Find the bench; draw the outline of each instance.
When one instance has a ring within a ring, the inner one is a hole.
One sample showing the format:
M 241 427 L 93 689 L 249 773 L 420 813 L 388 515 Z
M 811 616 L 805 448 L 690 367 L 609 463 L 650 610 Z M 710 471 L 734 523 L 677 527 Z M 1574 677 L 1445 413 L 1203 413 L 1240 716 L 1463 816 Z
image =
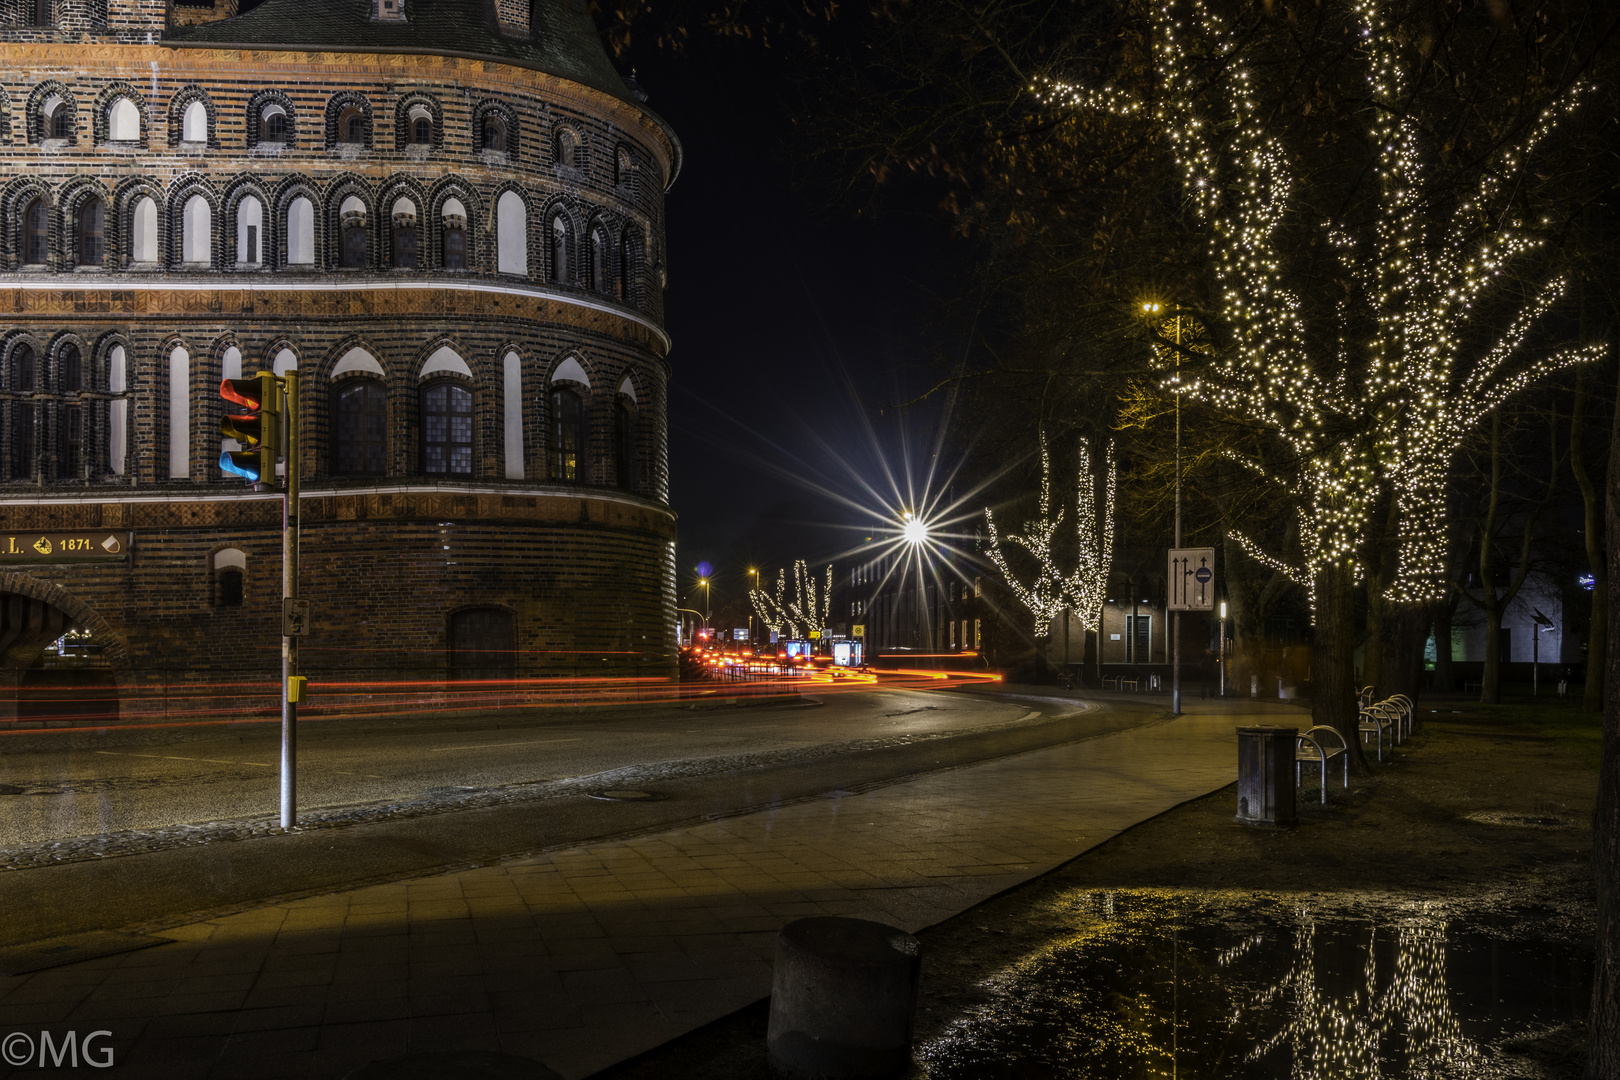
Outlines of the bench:
M 1299 735 L 1296 740 L 1296 788 L 1302 779 L 1302 765 L 1307 762 L 1320 765 L 1321 777 L 1321 803 L 1325 804 L 1326 799 L 1327 769 L 1329 762 L 1335 758 L 1341 759 L 1343 766 L 1342 786 L 1347 790 L 1348 784 L 1348 743 L 1336 729 L 1326 725 L 1316 725 Z M 1337 742 L 1337 746 L 1330 742 L 1329 737 Z
M 1128 688 L 1133 691 L 1139 690 L 1140 679 L 1136 677 L 1114 676 L 1105 676 L 1102 680 L 1102 689 L 1124 690 Z
M 1476 692 L 1482 692 L 1482 682 L 1476 681 L 1465 681 L 1463 684 L 1463 693 Z
M 1393 749 L 1400 725 L 1399 713 L 1391 706 L 1383 703 L 1362 708 L 1359 712 L 1358 726 L 1363 747 L 1371 734 L 1376 737 L 1377 759 L 1382 761 L 1382 747 L 1386 730 L 1390 730 L 1391 749 Z

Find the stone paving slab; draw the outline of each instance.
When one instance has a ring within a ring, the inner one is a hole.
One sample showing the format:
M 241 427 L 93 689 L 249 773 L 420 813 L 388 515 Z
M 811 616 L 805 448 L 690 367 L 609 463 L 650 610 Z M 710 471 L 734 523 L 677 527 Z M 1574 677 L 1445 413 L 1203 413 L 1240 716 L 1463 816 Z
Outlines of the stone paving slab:
M 618 842 L 564 850 L 492 866 L 277 903 L 164 931 L 175 943 L 0 980 L 0 1033 L 111 1030 L 119 1078 L 336 1078 L 370 1061 L 423 1052 L 472 1049 L 530 1056 L 570 1078 L 585 1077 L 768 995 L 776 931 L 788 921 L 812 914 L 852 915 L 920 930 L 1058 865 L 1137 823 L 1235 780 L 1235 725 L 1277 718 L 1274 708 L 1193 702 L 1186 717 L 1086 741 L 943 772 L 859 794 L 835 796 Z

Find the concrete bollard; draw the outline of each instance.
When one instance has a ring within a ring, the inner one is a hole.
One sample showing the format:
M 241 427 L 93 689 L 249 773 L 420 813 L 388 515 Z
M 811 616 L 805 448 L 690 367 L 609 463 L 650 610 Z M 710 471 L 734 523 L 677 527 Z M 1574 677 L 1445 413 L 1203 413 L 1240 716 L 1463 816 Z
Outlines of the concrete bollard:
M 769 1062 L 779 1074 L 795 1080 L 861 1080 L 896 1076 L 910 1065 L 912 1028 L 920 971 L 920 944 L 914 937 L 896 928 L 872 921 L 842 917 L 811 917 L 790 922 L 778 936 L 767 1041 Z

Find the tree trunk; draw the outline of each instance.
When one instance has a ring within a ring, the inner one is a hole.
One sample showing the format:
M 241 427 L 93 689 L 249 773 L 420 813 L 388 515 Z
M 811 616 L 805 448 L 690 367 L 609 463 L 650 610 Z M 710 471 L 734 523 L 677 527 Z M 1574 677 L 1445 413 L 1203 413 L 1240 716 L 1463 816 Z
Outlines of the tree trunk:
M 1597 804 L 1594 816 L 1593 867 L 1597 898 L 1597 948 L 1594 968 L 1589 1031 L 1589 1054 L 1585 1075 L 1588 1080 L 1607 1080 L 1620 1075 L 1620 655 L 1588 655 L 1588 670 L 1601 663 L 1606 667 L 1602 748 Z M 1620 558 L 1620 418 L 1611 434 L 1607 480 L 1606 521 L 1607 559 Z M 1620 626 L 1620 613 L 1613 611 L 1613 600 L 1606 614 Z M 1617 568 L 1612 560 L 1607 566 L 1612 580 Z
M 1379 679 L 1375 691 L 1377 698 L 1386 698 L 1395 694 L 1404 694 L 1415 703 L 1421 695 L 1423 653 L 1430 624 L 1431 604 L 1386 605 L 1388 612 L 1379 643 Z M 1373 644 L 1369 637 L 1368 654 L 1373 652 Z
M 1313 664 L 1312 723 L 1334 727 L 1345 738 L 1353 770 L 1359 773 L 1369 771 L 1361 749 L 1354 669 L 1355 629 L 1355 574 L 1353 566 L 1336 562 L 1325 567 L 1316 576 L 1315 601 L 1316 607 Z
M 1496 593 L 1494 580 L 1485 577 L 1482 581 L 1485 631 L 1485 649 L 1480 702 L 1484 704 L 1500 704 L 1500 632 L 1503 606 Z
M 1604 671 L 1607 652 L 1609 574 L 1603 541 L 1602 498 L 1590 476 L 1584 451 L 1584 421 L 1591 401 L 1589 365 L 1580 365 L 1577 376 L 1577 390 L 1571 420 L 1570 456 L 1572 473 L 1581 492 L 1584 510 L 1584 539 L 1593 585 L 1585 670 L 1585 685 L 1582 704 L 1583 710 L 1596 712 L 1604 709 Z M 1615 421 L 1620 424 L 1620 408 L 1617 408 Z
M 1434 635 L 1436 646 L 1436 656 L 1433 689 L 1437 692 L 1450 692 L 1456 688 L 1452 650 L 1453 622 L 1459 598 L 1454 590 L 1450 597 L 1436 606 L 1434 621 Z
M 1375 701 L 1389 695 L 1385 684 L 1389 681 L 1385 666 L 1387 637 L 1391 629 L 1391 621 L 1397 614 L 1396 606 L 1389 603 L 1382 594 L 1387 583 L 1381 576 L 1369 573 L 1367 577 L 1367 620 L 1363 648 L 1363 666 L 1357 691 L 1364 686 L 1372 686 Z

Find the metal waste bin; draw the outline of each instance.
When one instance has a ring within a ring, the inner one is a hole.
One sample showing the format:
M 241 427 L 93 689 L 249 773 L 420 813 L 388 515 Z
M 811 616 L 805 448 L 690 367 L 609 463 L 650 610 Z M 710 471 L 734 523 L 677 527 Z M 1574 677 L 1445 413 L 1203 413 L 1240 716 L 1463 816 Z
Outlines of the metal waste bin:
M 1296 788 L 1295 750 L 1298 731 L 1297 727 L 1255 726 L 1238 728 L 1238 811 L 1236 822 L 1261 826 L 1291 826 L 1297 823 L 1295 802 Z

